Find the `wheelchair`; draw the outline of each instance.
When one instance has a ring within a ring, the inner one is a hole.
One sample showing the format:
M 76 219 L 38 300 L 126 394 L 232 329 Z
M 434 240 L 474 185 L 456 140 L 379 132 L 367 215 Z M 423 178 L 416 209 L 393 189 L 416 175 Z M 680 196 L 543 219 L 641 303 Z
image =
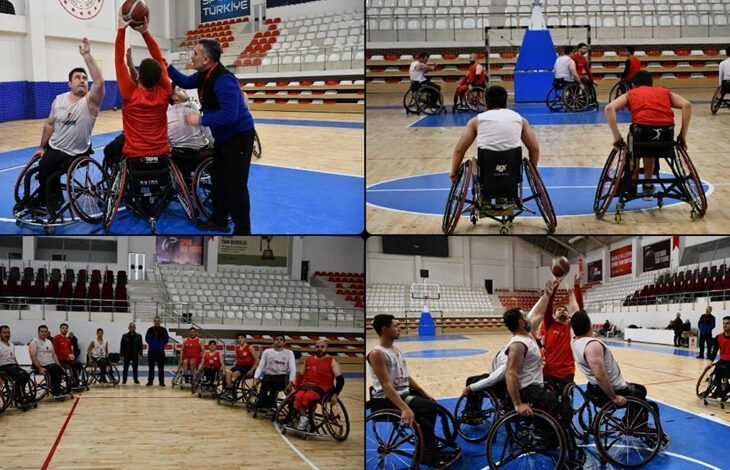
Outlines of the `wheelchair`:
M 308 411 L 309 431 L 301 431 L 296 428 L 301 414 L 294 406 L 295 397 L 298 390 L 294 390 L 284 398 L 277 408 L 274 420 L 281 428 L 282 435 L 288 431 L 303 434 L 305 439 L 311 436 L 329 436 L 338 441 L 345 441 L 349 435 L 350 425 L 348 414 L 343 404 L 338 397 L 336 406 L 331 403 L 333 391 L 326 392 L 318 402 L 309 403 Z M 307 390 L 306 386 L 299 390 Z
M 81 220 L 88 223 L 100 222 L 103 205 L 103 198 L 106 192 L 106 181 L 101 165 L 90 156 L 93 152 L 90 148 L 88 153 L 75 157 L 69 161 L 66 169 L 54 172 L 49 177 L 49 181 L 59 180 L 65 196 L 60 198 L 54 190 L 54 184 L 45 184 L 45 194 L 40 194 L 38 178 L 40 155 L 34 156 L 21 171 L 15 183 L 13 215 L 18 226 L 42 228 L 46 234 L 50 234 L 54 228 L 65 226 Z M 40 201 L 46 200 L 45 204 Z
M 567 82 L 561 79 L 554 79 L 553 85 L 546 95 L 546 105 L 551 112 L 560 111 L 565 111 L 580 112 L 592 109 L 598 109 L 598 104 L 592 88 L 587 85 L 582 89 L 576 82 Z
M 622 144 L 619 149 L 612 149 L 602 171 L 595 194 L 593 208 L 596 218 L 600 219 L 606 214 L 614 198 L 617 197 L 615 219 L 616 224 L 621 222 L 623 210 L 627 202 L 647 196 L 643 191 L 638 191 L 638 184 L 659 185 L 660 189 L 649 196 L 657 198 L 657 206 L 662 209 L 664 199 L 668 198 L 688 203 L 691 207 L 690 218 L 694 221 L 705 215 L 707 208 L 706 195 L 697 171 L 685 149 L 677 142 L 672 140 L 651 142 L 638 142 L 629 133 L 628 144 Z M 656 159 L 653 178 L 647 179 L 637 178 L 644 168 L 640 166 L 641 156 L 633 156 L 637 153 L 656 155 Z M 666 161 L 673 174 L 672 178 L 663 178 L 659 176 L 659 159 Z
M 78 363 L 79 367 L 76 371 L 77 376 L 74 384 L 74 371 L 69 363 L 63 362 L 61 364 L 69 378 L 71 382 L 73 391 L 89 390 L 90 386 L 89 379 L 87 373 L 86 367 Z
M 719 401 L 720 407 L 724 410 L 725 404 L 730 398 L 730 388 L 727 375 L 720 379 L 717 376 L 717 362 L 707 366 L 699 378 L 696 385 L 696 393 L 698 398 L 702 399 L 704 406 L 708 405 L 709 400 L 715 400 Z M 724 373 L 726 374 L 730 373 L 730 369 Z
M 443 102 L 443 97 L 442 93 L 427 81 L 421 82 L 417 82 L 411 81 L 410 89 L 405 94 L 403 100 L 403 104 L 407 114 L 415 114 L 419 115 L 423 113 L 427 115 L 431 115 L 438 114 L 442 112 L 446 112 Z
M 522 158 L 520 147 L 511 150 L 497 152 L 479 148 L 478 159 L 469 159 L 461 164 L 456 182 L 451 186 L 442 222 L 442 230 L 445 235 L 453 233 L 460 219 L 462 212 L 470 212 L 470 220 L 474 226 L 480 218 L 489 218 L 501 223 L 500 234 L 509 234 L 509 226 L 514 219 L 525 211 L 534 214 L 536 213 L 524 204 L 534 200 L 549 233 L 553 233 L 557 225 L 557 221 L 551 201 L 536 167 L 527 159 Z M 523 169 L 532 193 L 527 197 L 523 196 L 522 173 Z M 471 184 L 471 199 L 466 198 Z
M 285 392 L 286 389 L 282 389 L 277 392 L 277 397 L 275 403 L 275 407 L 272 409 L 263 409 L 259 408 L 259 398 L 261 386 L 261 380 L 254 386 L 250 387 L 248 399 L 246 403 L 247 411 L 252 412 L 254 419 L 258 417 L 259 413 L 263 413 L 265 417 L 267 417 L 273 421 L 276 416 L 276 411 L 279 407 L 283 399 L 280 396 L 281 392 Z
M 5 411 L 8 407 L 12 406 L 23 411 L 27 411 L 30 407 L 37 408 L 36 392 L 35 387 L 36 382 L 29 377 L 28 381 L 26 383 L 24 393 L 30 400 L 26 402 L 21 402 L 18 396 L 16 396 L 15 383 L 12 377 L 8 374 L 0 370 L 0 413 Z
M 613 101 L 620 96 L 626 93 L 633 88 L 634 88 L 633 84 L 629 81 L 621 80 L 615 84 L 611 89 L 609 93 L 609 103 Z
M 711 113 L 714 115 L 722 108 L 730 109 L 730 100 L 725 98 L 725 94 L 730 94 L 730 80 L 725 80 L 716 90 L 711 101 Z
M 454 112 L 469 112 L 480 113 L 486 111 L 486 103 L 485 90 L 484 86 L 476 85 L 464 92 L 463 97 L 460 98 L 457 104 L 454 108 Z
M 468 442 L 475 443 L 483 442 L 486 439 L 491 428 L 497 419 L 501 416 L 503 408 L 496 392 L 490 389 L 486 389 L 478 392 L 473 392 L 468 396 L 460 396 L 455 405 L 454 412 L 454 417 L 456 421 L 456 429 L 459 435 Z
M 206 377 L 203 369 L 198 369 L 192 379 L 191 391 L 192 395 L 197 393 L 199 398 L 216 398 L 218 395 L 218 391 L 220 384 L 224 379 L 224 377 L 220 370 L 217 371 L 213 383 L 209 382 Z
M 195 208 L 183 178 L 170 156 L 157 157 L 125 158 L 111 165 L 108 188 L 104 201 L 104 208 L 101 221 L 105 230 L 109 232 L 123 200 L 127 209 L 149 221 L 152 234 L 157 234 L 156 223 L 162 212 L 171 200 L 177 200 L 190 220 L 194 222 L 196 218 Z
M 36 402 L 40 402 L 51 393 L 51 379 L 50 375 L 47 371 L 43 374 L 40 374 L 34 367 L 30 373 L 30 380 L 34 382 L 33 387 L 35 391 L 35 396 Z M 71 388 L 71 380 L 65 371 L 61 375 L 61 382 L 59 388 L 59 394 L 53 397 L 57 400 L 74 397 Z
M 100 369 L 96 362 L 93 358 L 88 358 L 85 371 L 87 377 L 88 385 L 92 385 L 96 384 L 102 386 L 109 386 L 116 387 L 119 383 L 119 379 L 120 375 L 115 362 L 108 358 L 107 363 L 106 374 L 103 378 Z
M 182 364 L 180 364 L 177 369 L 172 379 L 171 384 L 172 388 L 179 387 L 180 389 L 191 388 L 192 386 L 192 379 L 193 375 L 190 382 L 185 382 L 185 375 L 183 369 Z
M 252 390 L 252 377 L 246 377 L 240 376 L 232 382 L 232 394 L 225 386 L 225 380 L 221 380 L 217 386 L 217 400 L 219 404 L 223 402 L 230 403 L 231 406 L 235 406 L 240 403 L 251 409 L 254 405 L 256 396 L 253 395 Z

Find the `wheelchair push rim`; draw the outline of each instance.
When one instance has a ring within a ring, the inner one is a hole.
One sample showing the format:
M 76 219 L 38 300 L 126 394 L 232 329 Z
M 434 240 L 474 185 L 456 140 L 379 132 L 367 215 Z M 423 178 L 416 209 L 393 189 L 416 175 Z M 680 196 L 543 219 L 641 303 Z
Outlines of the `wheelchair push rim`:
M 445 235 L 453 233 L 459 221 L 464 205 L 470 182 L 472 178 L 472 163 L 470 159 L 461 164 L 457 177 L 457 181 L 452 186 L 449 193 L 442 222 L 442 231 Z
M 322 400 L 323 416 L 324 424 L 330 436 L 339 441 L 345 441 L 349 435 L 350 427 L 349 418 L 346 410 L 339 397 L 335 405 L 332 404 L 331 399 L 331 395 L 327 394 Z
M 443 99 L 441 93 L 437 90 L 427 85 L 422 85 L 415 93 L 416 104 L 419 111 L 429 115 L 434 115 L 440 113 L 443 108 Z
M 561 91 L 553 86 L 548 92 L 546 96 L 546 105 L 550 111 L 559 111 L 563 109 L 562 95 Z
M 595 214 L 598 219 L 604 216 L 610 206 L 612 201 L 615 196 L 618 189 L 619 182 L 623 175 L 626 161 L 625 156 L 625 145 L 618 149 L 613 148 L 607 159 L 599 179 L 594 199 L 593 208 Z
M 37 182 L 35 189 L 29 194 L 21 195 L 20 192 L 21 186 L 25 181 L 25 175 L 34 164 L 40 160 L 40 155 L 36 155 L 30 159 L 30 160 L 22 170 L 17 179 L 15 184 L 14 191 L 15 202 L 19 203 L 23 200 L 23 196 L 29 196 L 37 190 Z
M 696 169 L 685 149 L 676 141 L 675 146 L 678 156 L 678 162 L 686 174 L 681 176 L 685 179 L 684 184 L 690 204 L 699 217 L 703 217 L 706 213 L 707 207 L 707 203 L 705 191 Z
M 722 92 L 722 86 L 720 86 L 715 91 L 710 104 L 711 112 L 714 116 L 717 113 L 720 108 L 721 103 L 720 102 L 720 96 Z
M 713 368 L 714 364 L 709 364 L 703 371 L 697 381 L 696 386 L 696 394 L 698 398 L 706 398 L 714 384 L 712 383 L 711 374 L 708 372 Z
M 82 157 L 75 160 L 68 168 L 66 189 L 70 206 L 76 216 L 85 222 L 95 224 L 102 220 L 104 209 L 104 197 L 107 191 L 107 181 L 105 173 L 100 164 L 90 157 Z
M 403 105 L 406 110 L 406 114 L 418 114 L 418 106 L 415 99 L 415 94 L 413 90 L 409 89 L 405 94 L 403 100 Z
M 469 442 L 476 443 L 482 442 L 487 438 L 489 431 L 499 414 L 499 405 L 492 392 L 486 391 L 473 392 L 469 395 L 479 395 L 480 404 L 479 411 L 466 411 L 467 397 L 461 396 L 457 401 L 454 410 L 454 414 L 458 434 L 465 440 Z
M 553 206 L 539 173 L 537 169 L 529 159 L 523 159 L 526 172 L 526 177 L 532 192 L 532 196 L 524 200 L 534 199 L 545 224 L 548 233 L 553 233 L 557 226 L 557 222 Z
M 365 469 L 370 470 L 392 469 L 405 470 L 413 470 L 418 469 L 423 453 L 422 445 L 423 439 L 419 426 L 405 426 L 401 421 L 400 413 L 394 410 L 380 410 L 369 415 L 366 419 L 366 456 Z

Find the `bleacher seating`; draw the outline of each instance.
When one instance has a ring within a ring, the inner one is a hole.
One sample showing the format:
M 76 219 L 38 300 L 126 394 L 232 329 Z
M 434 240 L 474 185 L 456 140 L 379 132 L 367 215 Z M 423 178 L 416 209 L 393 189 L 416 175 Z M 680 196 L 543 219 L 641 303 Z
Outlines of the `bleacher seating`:
M 315 272 L 315 277 L 325 284 L 336 289 L 336 294 L 341 300 L 349 303 L 356 308 L 364 308 L 364 299 L 365 293 L 364 278 L 364 274 L 360 273 L 324 272 Z
M 440 285 L 440 298 L 418 299 L 413 299 L 410 294 L 411 284 L 378 284 L 374 283 L 367 286 L 367 308 L 369 317 L 382 313 L 401 315 L 408 310 L 420 312 L 425 303 L 432 312 L 439 312 L 445 317 L 480 316 L 489 316 L 497 313 L 491 298 L 484 289 Z

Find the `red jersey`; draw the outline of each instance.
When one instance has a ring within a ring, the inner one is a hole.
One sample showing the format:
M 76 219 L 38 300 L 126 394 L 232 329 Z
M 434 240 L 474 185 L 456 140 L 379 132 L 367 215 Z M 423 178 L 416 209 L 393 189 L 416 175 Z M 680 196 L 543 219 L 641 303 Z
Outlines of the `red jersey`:
M 221 356 L 219 351 L 212 352 L 214 353 L 208 352 L 204 352 L 203 360 L 204 368 L 215 369 L 221 369 Z
M 719 345 L 719 350 L 720 360 L 725 361 L 730 361 L 730 337 L 724 336 L 726 334 L 722 333 L 718 334 L 716 338 Z
M 131 79 L 125 59 L 125 29 L 118 29 L 115 46 L 115 65 L 117 82 L 123 101 L 122 115 L 125 140 L 123 148 L 123 153 L 126 158 L 133 158 L 169 155 L 171 148 L 168 140 L 167 119 L 167 112 L 171 90 L 171 84 L 161 51 L 150 33 L 146 32 L 142 35 L 154 60 L 160 65 L 162 72 L 159 82 L 152 90 L 145 90 Z
M 71 339 L 59 333 L 54 337 L 52 341 L 54 350 L 59 360 L 62 361 L 70 360 L 70 355 L 73 353 L 72 348 Z
M 553 317 L 553 299 L 551 297 L 546 308 L 544 319 L 541 325 L 542 341 L 545 353 L 545 365 L 543 369 L 543 375 L 558 378 L 562 378 L 575 373 L 575 363 L 571 348 L 572 331 L 570 323 L 564 324 L 556 321 Z M 573 289 L 576 299 L 579 308 L 583 309 L 583 303 L 582 292 L 579 284 L 575 284 Z
M 632 117 L 632 123 L 650 126 L 665 126 L 674 125 L 674 114 L 671 105 L 670 91 L 666 88 L 660 87 L 641 86 L 627 91 L 629 107 Z
M 486 75 L 484 67 L 482 65 L 482 70 L 479 76 L 480 77 L 476 77 L 476 71 L 479 64 L 475 62 L 469 66 L 467 76 L 467 84 L 478 85 L 482 86 L 486 84 Z
M 627 69 L 625 72 L 623 79 L 627 81 L 631 79 L 641 68 L 641 63 L 639 59 L 635 56 L 631 56 L 626 61 L 627 65 Z
M 235 348 L 236 354 L 236 366 L 243 366 L 252 365 L 254 362 L 254 358 L 251 353 L 249 344 L 246 344 L 242 347 L 237 344 Z
M 311 355 L 306 359 L 305 366 L 304 377 L 302 381 L 302 385 L 314 385 L 321 388 L 325 391 L 332 389 L 335 377 L 332 368 L 333 357 L 327 356 L 321 358 Z
M 200 358 L 201 351 L 200 338 L 191 338 L 189 337 L 184 340 L 183 345 L 183 357 L 188 358 Z
M 584 76 L 588 76 L 591 81 L 596 81 L 590 71 L 588 64 L 587 58 L 581 54 L 575 52 L 570 58 L 576 63 L 576 70 L 581 80 Z

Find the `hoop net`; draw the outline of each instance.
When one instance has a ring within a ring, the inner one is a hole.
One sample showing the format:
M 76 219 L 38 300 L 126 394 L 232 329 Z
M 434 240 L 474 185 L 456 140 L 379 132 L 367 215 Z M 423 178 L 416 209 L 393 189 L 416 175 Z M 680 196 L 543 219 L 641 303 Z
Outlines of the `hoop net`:
M 411 285 L 411 299 L 440 299 L 440 289 L 438 284 L 416 283 Z

